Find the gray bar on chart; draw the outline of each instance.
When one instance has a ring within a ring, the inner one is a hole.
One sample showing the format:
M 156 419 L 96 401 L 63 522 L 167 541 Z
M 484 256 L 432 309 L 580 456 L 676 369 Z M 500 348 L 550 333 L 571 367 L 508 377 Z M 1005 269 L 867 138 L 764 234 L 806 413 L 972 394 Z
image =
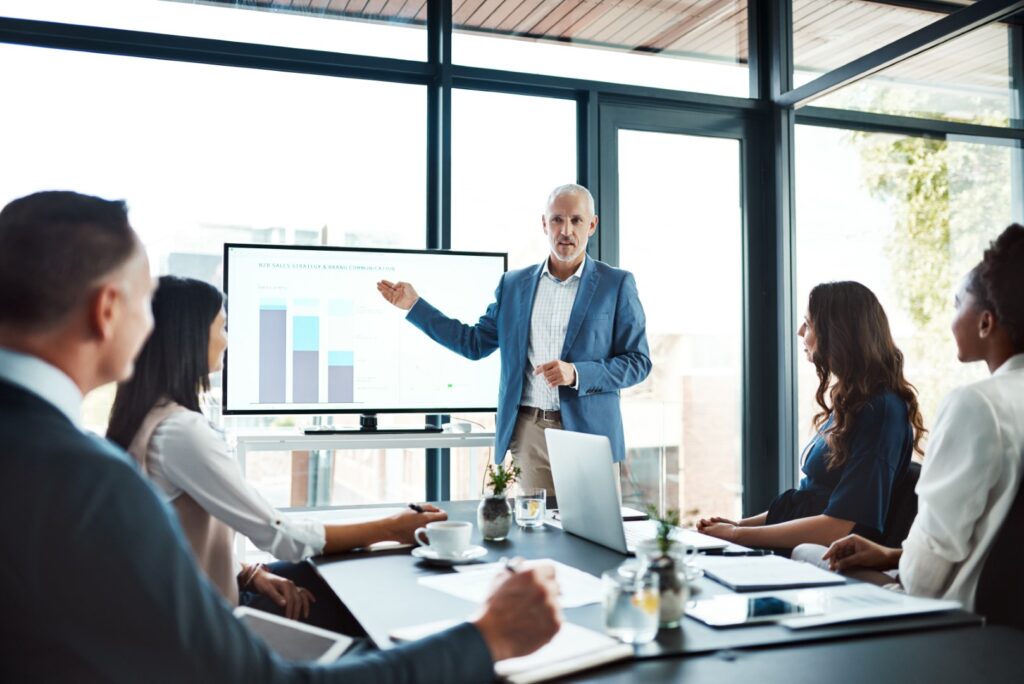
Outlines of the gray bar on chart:
M 286 309 L 261 309 L 259 323 L 259 403 L 286 403 Z
M 353 403 L 354 399 L 354 366 L 328 366 L 328 401 L 331 403 Z
M 319 376 L 318 359 L 319 351 L 293 351 L 293 393 L 292 402 L 297 403 L 317 403 L 319 399 L 319 388 L 318 384 Z

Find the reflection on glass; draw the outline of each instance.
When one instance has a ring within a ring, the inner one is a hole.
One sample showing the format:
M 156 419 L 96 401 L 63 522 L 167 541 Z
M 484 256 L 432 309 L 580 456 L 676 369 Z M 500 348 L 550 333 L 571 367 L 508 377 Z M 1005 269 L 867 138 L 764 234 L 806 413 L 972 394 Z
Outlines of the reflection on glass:
M 888 316 L 896 343 L 906 356 L 905 375 L 917 388 L 927 428 L 931 426 L 940 400 L 954 387 L 986 376 L 984 364 L 960 365 L 949 328 L 953 313 L 953 294 L 962 276 L 979 261 L 986 244 L 1011 222 L 1011 196 L 1011 158 L 1021 151 L 995 145 L 797 126 L 796 142 L 797 256 L 797 287 L 793 335 L 804 314 L 810 289 L 819 282 L 852 279 L 863 283 L 877 295 Z M 811 417 L 817 410 L 813 397 L 817 382 L 812 365 L 797 354 L 800 435 L 808 436 Z
M 747 63 L 747 0 L 671 0 L 639 3 L 627 0 L 453 0 L 453 59 L 457 64 L 746 97 L 749 91 Z
M 846 0 L 840 3 L 833 0 L 792 0 L 794 81 L 797 86 L 825 72 L 844 65 L 940 19 L 947 15 L 941 13 L 868 0 Z
M 1007 126 L 1022 116 L 1013 108 L 1016 94 L 1010 74 L 1009 31 L 1005 24 L 990 24 L 892 66 L 880 72 L 813 101 L 814 106 L 857 110 L 996 126 Z
M 78 0 L 3 0 L 3 15 L 9 17 L 195 37 L 422 61 L 426 59 L 426 0 L 398 3 L 376 0 L 353 2 L 346 0 L 319 0 L 299 2 L 287 0 Z
M 623 130 L 619 132 L 620 265 L 634 274 L 645 311 L 653 364 L 652 374 L 644 383 L 621 394 L 628 455 L 623 467 L 623 497 L 627 505 L 658 502 L 683 511 L 684 524 L 703 515 L 736 515 L 740 512 L 742 285 L 740 154 L 739 141 L 662 133 Z

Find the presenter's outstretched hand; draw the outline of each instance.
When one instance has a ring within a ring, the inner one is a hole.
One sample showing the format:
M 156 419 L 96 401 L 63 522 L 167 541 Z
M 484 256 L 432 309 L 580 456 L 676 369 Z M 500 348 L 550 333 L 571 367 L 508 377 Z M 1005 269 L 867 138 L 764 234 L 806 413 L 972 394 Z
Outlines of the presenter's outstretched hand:
M 896 568 L 899 564 L 898 550 L 889 548 L 873 542 L 855 534 L 851 534 L 834 542 L 821 558 L 828 561 L 830 570 L 841 572 L 853 568 L 864 568 L 880 570 L 887 570 Z
M 534 375 L 543 375 L 549 387 L 553 388 L 560 386 L 572 386 L 576 384 L 576 370 L 573 364 L 558 360 L 554 360 L 549 362 L 539 365 L 534 368 Z
M 397 307 L 404 310 L 408 310 L 412 308 L 418 300 L 419 296 L 411 284 L 404 282 L 394 283 L 386 280 L 382 280 L 377 283 L 377 289 L 388 302 Z
M 492 593 L 486 602 L 483 614 L 474 621 L 488 646 L 495 661 L 526 655 L 535 651 L 550 641 L 559 630 L 563 618 L 557 601 L 558 591 L 554 568 L 546 564 L 539 564 L 530 568 L 502 573 Z

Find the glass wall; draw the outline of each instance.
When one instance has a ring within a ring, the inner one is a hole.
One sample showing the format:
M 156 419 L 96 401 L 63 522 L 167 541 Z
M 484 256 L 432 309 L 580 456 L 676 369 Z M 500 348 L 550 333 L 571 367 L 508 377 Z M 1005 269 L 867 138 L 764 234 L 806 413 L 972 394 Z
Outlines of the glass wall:
M 631 504 L 654 503 L 680 509 L 686 522 L 714 514 L 732 518 L 741 512 L 742 287 L 742 209 L 740 187 L 740 143 L 735 140 L 630 130 L 618 131 L 620 265 L 634 273 L 645 313 L 654 370 L 645 382 L 622 393 L 622 406 L 628 454 L 622 472 L 624 501 Z
M 804 314 L 810 289 L 820 281 L 857 280 L 873 290 L 885 308 L 897 343 L 906 356 L 906 376 L 917 388 L 927 427 L 931 427 L 940 399 L 956 386 L 986 376 L 984 364 L 960 365 L 950 330 L 954 292 L 964 274 L 980 260 L 985 245 L 1013 220 L 1011 205 L 1011 162 L 1018 149 L 966 139 L 941 140 L 806 126 L 796 126 L 797 294 L 793 335 Z M 817 410 L 813 397 L 817 384 L 813 366 L 797 353 L 800 435 L 809 437 L 811 417 Z

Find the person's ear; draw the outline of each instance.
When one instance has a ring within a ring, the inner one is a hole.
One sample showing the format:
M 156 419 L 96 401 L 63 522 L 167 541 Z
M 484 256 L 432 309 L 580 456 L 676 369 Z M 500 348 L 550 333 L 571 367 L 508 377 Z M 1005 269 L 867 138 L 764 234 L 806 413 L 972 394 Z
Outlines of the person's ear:
M 588 237 L 592 236 L 596 231 L 597 226 L 599 221 L 599 217 L 595 214 L 591 222 L 588 234 Z
M 545 213 L 541 215 L 542 229 L 545 235 L 549 234 L 548 233 L 548 226 Z
M 108 283 L 103 285 L 95 292 L 90 301 L 88 322 L 91 330 L 98 339 L 104 342 L 112 338 L 119 315 L 121 303 L 121 290 L 113 284 Z
M 997 323 L 994 313 L 988 310 L 984 310 L 979 317 L 978 322 L 978 335 L 980 339 L 985 339 L 991 336 L 995 331 Z

